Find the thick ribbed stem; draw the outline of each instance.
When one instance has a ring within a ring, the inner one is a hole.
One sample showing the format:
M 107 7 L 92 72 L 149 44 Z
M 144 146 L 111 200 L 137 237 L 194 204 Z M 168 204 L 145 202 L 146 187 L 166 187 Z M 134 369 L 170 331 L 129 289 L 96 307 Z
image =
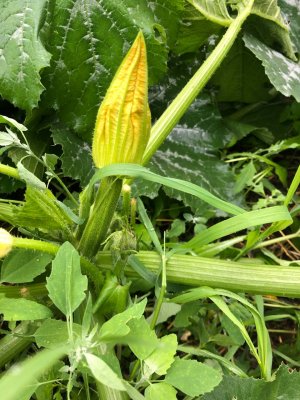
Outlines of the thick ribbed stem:
M 300 269 L 293 267 L 286 267 L 275 265 L 267 265 L 249 264 L 238 262 L 185 255 L 173 255 L 167 262 L 166 270 L 167 274 L 167 282 L 196 287 L 201 286 L 206 286 L 231 290 L 235 292 L 244 292 L 254 294 L 273 295 L 300 298 Z M 151 272 L 158 273 L 161 267 L 161 258 L 156 252 L 147 252 L 141 251 L 136 256 Z M 96 262 L 100 265 L 102 270 L 112 270 L 112 260 L 109 252 L 99 252 L 96 258 Z M 125 274 L 129 277 L 138 277 L 137 273 L 129 267 L 125 267 Z
M 115 211 L 122 187 L 122 180 L 115 178 L 104 178 L 101 182 L 91 214 L 83 232 L 79 245 L 79 250 L 85 257 L 91 258 L 96 254 L 105 239 Z

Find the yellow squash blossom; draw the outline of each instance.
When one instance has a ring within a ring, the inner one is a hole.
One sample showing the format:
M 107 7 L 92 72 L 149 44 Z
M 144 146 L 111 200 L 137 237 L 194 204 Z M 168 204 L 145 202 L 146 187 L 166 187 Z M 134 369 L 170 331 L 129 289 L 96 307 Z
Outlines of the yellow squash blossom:
M 143 34 L 140 32 L 134 42 L 117 71 L 108 89 L 105 97 L 99 109 L 97 117 L 93 140 L 92 153 L 95 165 L 99 168 L 114 163 L 141 163 L 142 157 L 148 141 L 150 132 L 150 113 L 148 105 L 148 79 L 146 47 Z
M 10 234 L 9 232 L 2 228 L 0 228 L 0 258 L 4 257 L 11 251 L 13 243 L 13 238 Z

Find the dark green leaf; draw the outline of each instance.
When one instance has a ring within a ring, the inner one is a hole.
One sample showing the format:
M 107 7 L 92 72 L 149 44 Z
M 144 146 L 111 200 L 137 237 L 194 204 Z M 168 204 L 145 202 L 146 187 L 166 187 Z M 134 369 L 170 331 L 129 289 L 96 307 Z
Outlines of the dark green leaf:
M 212 83 L 218 87 L 217 97 L 219 101 L 233 101 L 250 103 L 268 100 L 270 96 L 269 92 L 270 86 L 268 79 L 265 74 L 264 69 L 261 64 L 253 54 L 245 46 L 242 40 L 239 38 L 234 44 L 220 67 L 212 78 Z
M 266 74 L 276 89 L 286 96 L 293 96 L 298 101 L 300 101 L 300 88 L 299 84 L 300 76 L 300 64 L 287 58 L 275 50 L 273 50 L 251 35 L 244 35 L 244 41 L 246 45 L 256 56 L 262 63 L 265 68 Z
M 34 320 L 49 318 L 52 316 L 50 309 L 43 305 L 30 300 L 28 300 L 21 298 L 16 299 L 10 298 L 0 298 L 0 313 L 3 314 L 3 319 L 6 321 L 32 320 Z
M 41 274 L 45 271 L 46 266 L 50 263 L 53 257 L 51 255 L 37 251 L 35 251 L 28 249 L 14 249 L 4 260 L 1 269 L 1 281 L 11 283 L 19 283 L 32 282 L 35 277 Z
M 291 38 L 293 43 L 295 46 L 297 52 L 300 53 L 300 4 L 298 1 L 280 0 L 279 0 L 279 4 L 282 11 L 289 23 L 290 33 Z
M 215 369 L 209 366 L 199 362 L 195 360 L 185 360 L 177 358 L 172 365 L 168 372 L 166 376 L 165 381 L 180 390 L 184 393 L 190 396 L 197 396 L 211 391 L 214 387 L 218 385 L 222 379 L 221 373 Z
M 38 37 L 38 32 L 42 11 L 47 0 L 29 0 L 25 2 L 22 0 L 5 0 L 1 2 L 0 31 L 0 92 L 2 97 L 10 101 L 16 106 L 29 111 L 37 105 L 41 94 L 43 90 L 43 86 L 40 81 L 39 71 L 49 65 L 50 55 L 43 47 Z
M 52 263 L 52 271 L 50 276 L 47 280 L 47 287 L 49 294 L 49 296 L 58 309 L 67 316 L 69 316 L 75 311 L 85 298 L 85 292 L 87 289 L 87 277 L 81 274 L 80 263 L 80 257 L 77 251 L 69 242 L 65 242 L 60 248 L 55 258 Z
M 151 8 L 146 0 L 140 0 L 138 4 L 133 0 L 125 0 L 121 2 L 115 0 L 91 1 L 83 3 L 72 0 L 64 0 L 50 5 L 45 28 L 42 33 L 43 40 L 48 51 L 52 54 L 51 67 L 44 71 L 43 81 L 48 93 L 43 97 L 41 107 L 48 107 L 55 108 L 57 118 L 89 142 L 93 131 L 98 107 L 112 78 L 125 54 L 134 40 L 139 30 L 143 30 L 147 43 L 150 81 L 154 82 L 161 78 L 166 71 L 166 66 L 168 47 L 172 47 L 176 41 L 179 17 L 178 13 L 182 6 L 182 0 L 155 0 L 151 2 Z
M 281 366 L 278 370 L 275 376 L 275 380 L 268 382 L 261 380 L 250 378 L 242 378 L 225 375 L 221 383 L 212 393 L 204 395 L 200 400 L 232 400 L 233 398 L 237 400 L 255 400 L 262 399 L 271 400 L 275 399 L 286 400 L 299 400 L 300 382 L 300 373 L 295 371 L 290 371 L 287 366 Z
M 94 172 L 94 168 L 91 155 L 91 150 L 88 144 L 74 134 L 70 130 L 66 129 L 53 128 L 52 131 L 53 132 L 52 136 L 55 144 L 62 145 L 63 153 L 61 157 L 62 167 L 65 176 L 80 180 L 82 186 L 86 186 Z

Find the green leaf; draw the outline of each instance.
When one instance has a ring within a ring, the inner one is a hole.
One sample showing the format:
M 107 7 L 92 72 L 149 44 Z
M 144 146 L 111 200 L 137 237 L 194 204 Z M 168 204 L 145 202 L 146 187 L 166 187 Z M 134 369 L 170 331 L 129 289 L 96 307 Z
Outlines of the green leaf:
M 71 130 L 65 129 L 54 128 L 52 128 L 52 136 L 55 144 L 62 145 L 63 153 L 60 159 L 62 163 L 62 169 L 65 176 L 80 180 L 82 187 L 87 185 L 94 172 L 94 168 L 91 155 L 91 150 L 88 144 L 74 134 Z
M 62 0 L 48 5 L 48 13 L 45 28 L 42 32 L 42 37 L 47 49 L 52 55 L 50 68 L 46 70 L 43 76 L 43 82 L 48 92 L 42 99 L 41 108 L 55 108 L 57 118 L 89 142 L 93 131 L 98 107 L 112 78 L 125 54 L 134 40 L 139 30 L 143 31 L 146 39 L 148 52 L 150 82 L 157 81 L 166 73 L 168 48 L 173 46 L 176 40 L 179 20 L 179 12 L 183 4 L 182 0 L 152 0 L 150 8 L 147 0 L 140 0 L 138 6 L 134 0 L 125 0 L 121 2 L 114 0 L 108 0 L 88 2 L 80 5 L 72 0 Z M 76 57 L 74 57 L 74 48 L 76 48 Z
M 246 212 L 237 216 L 228 219 L 214 225 L 200 232 L 192 239 L 187 243 L 182 246 L 195 249 L 227 235 L 237 232 L 250 227 L 263 225 L 269 223 L 280 221 L 291 221 L 291 217 L 286 206 L 275 206 L 268 208 Z
M 133 305 L 123 312 L 115 315 L 102 325 L 99 332 L 99 341 L 115 342 L 117 343 L 119 339 L 121 339 L 125 336 L 130 332 L 130 327 L 126 324 L 133 319 L 139 319 L 143 314 L 147 302 L 145 298 L 144 300 L 140 302 Z
M 129 334 L 121 341 L 127 344 L 138 359 L 143 360 L 147 358 L 155 349 L 159 344 L 159 340 L 156 336 L 155 332 L 151 329 L 148 322 L 143 317 L 139 319 L 133 319 L 127 324 L 130 329 Z
M 177 393 L 175 389 L 170 385 L 164 382 L 160 382 L 162 383 L 151 384 L 146 388 L 145 392 L 145 396 L 146 400 L 167 400 L 165 399 L 171 400 L 175 400 L 177 399 L 176 394 Z
M 126 390 L 121 379 L 117 375 L 102 359 L 90 353 L 86 353 L 85 356 L 88 366 L 91 372 L 98 381 L 111 388 L 122 391 Z
M 296 50 L 299 54 L 300 50 L 300 6 L 299 2 L 295 1 L 279 0 L 279 4 L 282 11 L 287 21 L 289 21 L 290 36 L 294 45 L 295 45 Z
M 22 396 L 27 396 L 27 400 L 33 394 L 36 389 L 37 380 L 43 373 L 54 365 L 60 358 L 66 354 L 67 348 L 57 348 L 50 350 L 45 350 L 36 354 L 35 356 L 29 358 L 16 366 L 11 366 L 13 367 L 4 374 L 0 380 L 0 392 L 5 394 L 5 400 L 11 400 L 22 399 Z
M 245 213 L 243 209 L 235 205 L 220 199 L 206 190 L 192 183 L 183 180 L 172 178 L 163 177 L 158 175 L 139 165 L 131 164 L 113 164 L 108 166 L 104 167 L 97 171 L 91 181 L 92 184 L 105 177 L 110 176 L 125 176 L 142 178 L 151 182 L 156 182 L 177 190 L 197 197 L 215 207 L 235 215 Z
M 66 213 L 57 205 L 55 197 L 50 190 L 40 190 L 29 185 L 26 190 L 25 198 L 26 202 L 23 206 L 15 206 L 13 212 L 14 223 L 18 226 L 21 226 L 40 229 L 43 231 L 47 231 L 51 234 L 56 230 L 60 231 L 60 235 L 63 231 L 67 236 L 69 233 L 69 225 L 71 225 L 71 221 Z
M 197 51 L 200 47 L 206 43 L 210 36 L 216 34 L 220 32 L 221 28 L 220 26 L 208 20 L 202 15 L 201 15 L 197 9 L 190 4 L 186 4 L 184 12 L 182 15 L 181 20 L 178 37 L 174 51 L 178 54 L 182 54 L 189 53 Z
M 34 335 L 37 346 L 52 349 L 65 345 L 69 340 L 69 335 L 68 326 L 67 322 L 59 320 L 52 319 L 48 319 L 43 321 L 42 325 L 35 331 Z M 74 323 L 72 326 L 73 332 L 78 338 L 81 337 L 81 326 Z
M 29 0 L 25 2 L 22 0 L 3 0 L 1 6 L 0 27 L 0 92 L 2 97 L 10 101 L 16 106 L 28 111 L 37 106 L 41 94 L 44 88 L 41 83 L 39 74 L 42 69 L 49 65 L 50 55 L 43 47 L 38 37 L 38 32 L 41 21 L 41 16 L 46 0 L 34 1 L 36 0 Z
M 300 388 L 300 372 L 292 371 L 286 366 L 282 365 L 276 373 L 275 380 L 269 382 L 252 378 L 247 378 L 233 377 L 226 374 L 219 386 L 210 393 L 203 396 L 200 400 L 230 400 L 234 399 L 239 400 L 277 399 L 284 400 L 298 400 Z
M 21 298 L 16 299 L 10 298 L 0 298 L 0 313 L 4 315 L 3 318 L 6 321 L 35 320 L 49 318 L 53 315 L 50 309 L 43 305 L 30 300 L 28 300 Z
M 265 74 L 264 68 L 251 51 L 246 48 L 241 38 L 238 38 L 233 45 L 220 67 L 216 72 L 211 81 L 218 88 L 217 97 L 218 101 L 233 101 L 249 103 L 270 100 L 270 85 L 268 79 Z
M 44 182 L 43 182 L 39 179 L 31 172 L 27 169 L 25 168 L 21 162 L 18 162 L 17 167 L 19 174 L 22 180 L 23 180 L 27 183 L 26 184 L 37 189 L 41 190 L 45 190 L 46 188 L 46 186 Z
M 193 6 L 209 20 L 215 23 L 226 26 L 230 25 L 232 21 L 227 9 L 226 4 L 226 0 L 188 0 Z
M 255 0 L 251 12 L 253 16 L 248 19 L 248 28 L 252 25 L 253 34 L 257 35 L 258 33 L 260 39 L 265 42 L 268 46 L 272 47 L 276 46 L 276 47 L 280 46 L 282 51 L 290 58 L 295 60 L 295 57 L 291 40 L 289 34 L 289 28 L 282 15 L 277 3 L 277 0 Z M 255 18 L 257 15 L 259 19 Z
M 262 63 L 265 68 L 266 73 L 271 82 L 277 90 L 286 96 L 293 96 L 299 103 L 300 99 L 300 88 L 299 84 L 300 76 L 300 64 L 293 61 L 287 58 L 277 51 L 273 50 L 251 35 L 244 35 L 244 41 L 246 45 L 256 56 Z
M 217 370 L 209 366 L 199 362 L 195 360 L 185 360 L 177 358 L 172 365 L 167 374 L 165 378 L 166 382 L 172 385 L 184 393 L 190 396 L 197 396 L 209 392 L 222 381 L 222 377 L 221 373 Z
M 185 232 L 186 227 L 185 226 L 185 221 L 179 219 L 175 219 L 172 223 L 170 229 L 167 231 L 166 236 L 166 237 L 171 238 L 176 238 Z
M 23 132 L 27 131 L 27 128 L 22 124 L 18 122 L 14 119 L 3 115 L 0 115 L 0 123 L 6 124 L 10 125 L 10 126 L 15 128 L 21 132 Z
M 256 172 L 256 169 L 252 160 L 249 163 L 245 164 L 241 170 L 241 172 L 237 175 L 236 179 L 235 188 L 235 192 L 237 193 L 243 190 L 247 185 L 251 185 L 252 181 L 253 183 L 253 178 Z
M 174 357 L 176 353 L 177 347 L 177 338 L 175 334 L 169 334 L 159 339 L 159 342 L 155 350 L 145 360 L 144 370 L 144 374 L 146 378 L 150 377 L 154 373 L 161 375 L 165 375 L 167 371 L 170 367 L 174 360 Z
M 65 242 L 60 248 L 55 258 L 52 263 L 52 271 L 50 276 L 47 280 L 47 284 L 46 286 L 49 293 L 49 296 L 58 309 L 67 316 L 69 316 L 75 311 L 85 298 L 85 293 L 88 284 L 87 277 L 81 274 L 80 263 L 80 256 L 76 250 L 69 242 Z
M 51 261 L 53 257 L 51 255 L 41 252 L 28 249 L 14 249 L 4 260 L 1 269 L 1 281 L 11 283 L 19 283 L 32 282 L 35 277 L 38 276 L 44 272 L 46 267 Z

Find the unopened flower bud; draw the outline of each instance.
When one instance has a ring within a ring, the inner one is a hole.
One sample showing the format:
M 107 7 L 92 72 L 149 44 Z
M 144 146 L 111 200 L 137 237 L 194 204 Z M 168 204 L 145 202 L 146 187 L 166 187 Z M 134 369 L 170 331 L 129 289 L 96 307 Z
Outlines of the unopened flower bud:
M 0 258 L 4 257 L 11 251 L 13 243 L 13 239 L 12 235 L 4 229 L 2 228 L 0 228 Z
M 92 152 L 94 162 L 97 168 L 114 163 L 141 163 L 144 151 L 148 142 L 150 132 L 151 118 L 148 103 L 148 77 L 146 47 L 143 34 L 140 32 L 118 69 L 108 89 L 105 97 L 98 111 L 93 139 Z

